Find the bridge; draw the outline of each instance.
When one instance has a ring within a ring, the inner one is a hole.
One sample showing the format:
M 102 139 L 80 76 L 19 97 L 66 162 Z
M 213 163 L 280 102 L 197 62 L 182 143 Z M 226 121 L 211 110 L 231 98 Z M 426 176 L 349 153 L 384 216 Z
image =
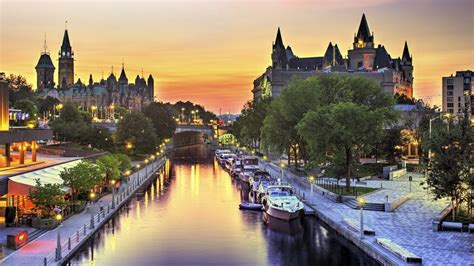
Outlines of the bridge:
M 212 126 L 206 125 L 181 124 L 178 124 L 172 139 L 172 143 L 174 148 L 178 148 L 196 145 L 205 144 L 212 144 L 217 141 L 214 138 L 214 130 Z
M 204 134 L 212 138 L 214 135 L 214 131 L 212 127 L 213 126 L 203 125 L 183 124 L 178 124 L 175 131 L 175 134 L 177 134 L 185 132 L 195 132 Z

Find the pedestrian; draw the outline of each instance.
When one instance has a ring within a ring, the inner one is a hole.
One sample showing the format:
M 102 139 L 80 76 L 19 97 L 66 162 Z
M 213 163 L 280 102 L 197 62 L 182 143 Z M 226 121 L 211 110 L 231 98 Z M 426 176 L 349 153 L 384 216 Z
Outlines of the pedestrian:
M 99 200 L 99 205 L 100 211 L 103 211 L 103 207 L 102 200 Z

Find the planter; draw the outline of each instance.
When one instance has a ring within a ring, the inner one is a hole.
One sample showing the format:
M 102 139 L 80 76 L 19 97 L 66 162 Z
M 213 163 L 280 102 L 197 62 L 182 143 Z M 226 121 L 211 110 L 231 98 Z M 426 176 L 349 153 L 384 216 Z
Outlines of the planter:
M 33 218 L 32 221 L 32 227 L 40 229 L 44 229 L 49 230 L 55 228 L 58 224 L 57 220 L 54 218 Z

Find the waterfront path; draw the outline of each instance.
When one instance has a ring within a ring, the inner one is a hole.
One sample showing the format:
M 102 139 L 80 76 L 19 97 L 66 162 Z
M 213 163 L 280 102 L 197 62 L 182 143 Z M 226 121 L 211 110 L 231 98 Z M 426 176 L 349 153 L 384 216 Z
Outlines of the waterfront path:
M 285 170 L 285 179 L 295 187 L 300 195 L 305 194 L 306 203 L 314 209 L 318 217 L 370 255 L 387 264 L 402 265 L 403 261 L 374 242 L 376 238 L 387 238 L 418 256 L 422 258 L 424 265 L 474 265 L 474 237 L 474 233 L 448 231 L 434 232 L 432 228 L 432 219 L 438 215 L 447 205 L 448 201 L 435 201 L 427 197 L 426 191 L 421 188 L 415 188 L 415 181 L 412 185 L 413 197 L 392 212 L 364 211 L 364 224 L 375 231 L 376 236 L 365 236 L 363 241 L 360 240 L 359 233 L 351 230 L 342 219 L 350 218 L 356 221 L 360 220 L 360 211 L 349 207 L 341 203 L 336 203 L 321 195 L 316 193 L 311 194 L 309 183 L 305 177 L 299 177 Z M 409 189 L 408 177 L 404 177 L 391 184 L 386 181 L 372 181 L 369 186 L 380 187 L 379 182 L 385 182 L 386 189 L 397 189 L 401 193 Z M 281 176 L 281 169 L 276 164 L 264 164 L 265 169 L 277 178 Z
M 53 230 L 48 231 L 39 237 L 3 259 L 0 264 L 3 265 L 27 265 L 31 266 L 44 265 L 45 257 L 47 261 L 47 265 L 53 264 L 57 264 L 54 257 L 57 244 L 58 229 L 60 232 L 62 247 L 62 257 L 69 255 L 94 233 L 97 228 L 101 224 L 114 214 L 111 209 L 110 213 L 104 213 L 104 215 L 99 215 L 99 204 L 97 202 L 86 210 L 67 219 L 60 226 Z M 161 158 L 150 164 L 149 162 L 148 169 L 143 168 L 131 175 L 128 182 L 130 189 L 129 194 L 130 198 L 136 190 L 138 190 L 141 184 L 146 181 L 145 176 L 146 172 L 150 176 L 155 172 L 152 169 L 158 169 L 164 164 Z M 107 194 L 99 200 L 101 200 L 105 210 L 107 210 L 107 205 L 111 206 L 112 198 L 112 194 Z M 91 216 L 94 216 L 95 227 L 91 230 L 90 225 Z M 72 248 L 68 249 L 68 239 L 70 236 L 72 240 Z M 127 200 L 125 199 L 118 204 L 123 204 Z M 124 187 L 117 194 L 125 191 Z M 115 210 L 119 209 L 118 205 Z M 77 232 L 80 232 L 77 237 Z

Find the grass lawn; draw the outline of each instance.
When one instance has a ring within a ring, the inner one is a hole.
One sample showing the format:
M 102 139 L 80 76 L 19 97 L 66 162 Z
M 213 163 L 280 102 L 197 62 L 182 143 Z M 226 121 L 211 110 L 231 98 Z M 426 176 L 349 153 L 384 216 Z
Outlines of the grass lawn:
M 337 186 L 322 184 L 317 185 L 327 190 L 337 194 L 342 194 L 343 196 L 350 195 L 357 195 L 357 196 L 372 192 L 376 190 L 377 190 L 377 188 L 363 187 L 350 187 L 350 190 L 348 191 L 345 186 L 341 186 L 335 187 Z

